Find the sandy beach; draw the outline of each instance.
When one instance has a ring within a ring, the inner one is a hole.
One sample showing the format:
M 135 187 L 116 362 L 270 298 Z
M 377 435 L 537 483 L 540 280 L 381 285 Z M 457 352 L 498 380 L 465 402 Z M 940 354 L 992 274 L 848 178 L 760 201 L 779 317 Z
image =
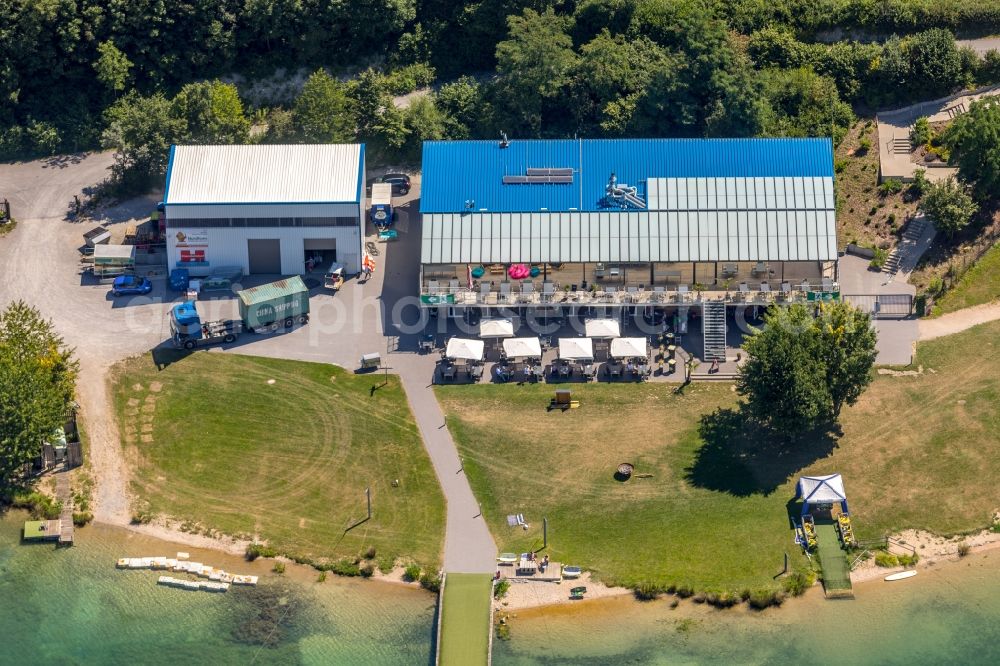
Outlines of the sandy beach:
M 610 587 L 592 579 L 590 573 L 584 573 L 580 578 L 558 582 L 526 581 L 520 582 L 513 580 L 508 592 L 502 600 L 494 602 L 495 610 L 507 612 L 573 602 L 569 598 L 571 587 L 585 586 L 587 590 L 585 598 L 589 600 L 627 595 L 632 595 L 632 590 L 622 587 Z
M 959 560 L 958 549 L 960 544 L 964 543 L 970 546 L 970 552 L 979 552 L 1000 548 L 1000 533 L 987 530 L 971 535 L 948 538 L 934 535 L 928 532 L 915 530 L 907 530 L 893 536 L 893 540 L 914 548 L 919 560 L 914 568 L 918 571 L 945 562 L 954 562 Z M 902 571 L 904 567 L 885 568 L 877 566 L 873 558 L 859 564 L 851 573 L 852 582 L 857 583 L 881 578 L 895 572 Z M 891 544 L 889 551 L 896 554 L 910 554 L 910 549 Z

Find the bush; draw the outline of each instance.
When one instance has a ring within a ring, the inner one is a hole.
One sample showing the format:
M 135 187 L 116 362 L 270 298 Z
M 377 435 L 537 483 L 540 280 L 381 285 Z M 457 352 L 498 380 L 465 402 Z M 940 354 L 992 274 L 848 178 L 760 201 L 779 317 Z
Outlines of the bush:
M 26 494 L 20 493 L 15 495 L 12 499 L 11 504 L 16 508 L 28 509 L 35 520 L 54 520 L 59 518 L 62 508 L 61 503 L 49 496 L 37 491 L 34 491 Z
M 794 572 L 784 579 L 782 583 L 784 592 L 792 596 L 800 596 L 812 585 L 814 580 L 812 575 L 799 572 Z
M 881 270 L 888 258 L 888 253 L 885 249 L 873 246 L 874 255 L 870 262 L 870 268 L 877 270 Z
M 86 525 L 92 521 L 94 517 L 92 513 L 88 511 L 83 511 L 79 512 L 73 512 L 73 522 L 76 527 L 82 527 Z
M 915 552 L 912 554 L 907 554 L 897 555 L 897 558 L 901 566 L 907 567 L 916 565 L 919 560 L 919 555 Z
M 927 187 L 919 207 L 932 219 L 937 230 L 950 237 L 968 225 L 972 217 L 979 208 L 964 187 L 956 183 L 953 178 L 947 180 L 931 184 Z
M 375 567 L 370 563 L 366 563 L 358 568 L 361 576 L 366 578 L 370 578 L 374 573 Z
M 835 159 L 834 165 L 835 173 L 840 173 L 844 171 L 849 163 L 847 159 Z
M 251 543 L 247 545 L 245 552 L 245 558 L 249 561 L 253 561 L 260 557 L 275 557 L 279 554 L 275 548 L 259 543 Z
M 879 185 L 878 189 L 880 196 L 886 196 L 898 193 L 902 191 L 903 187 L 902 181 L 893 178 L 889 178 Z
M 326 581 L 327 577 L 327 572 L 325 571 L 320 571 L 319 576 L 318 574 L 317 581 L 318 583 L 322 583 Z
M 327 564 L 322 567 L 326 570 L 342 576 L 353 577 L 358 576 L 362 574 L 361 570 L 357 563 L 349 559 L 342 559 L 337 561 Z
M 131 524 L 148 524 L 154 519 L 154 515 L 151 511 L 144 509 L 133 511 L 131 518 Z
M 636 598 L 640 600 L 655 600 L 664 592 L 664 588 L 656 583 L 646 582 L 637 584 L 633 589 L 633 592 Z
M 914 169 L 914 179 L 909 188 L 909 192 L 915 197 L 920 197 L 925 193 L 929 185 L 929 182 L 926 177 L 926 170 L 922 169 Z
M 364 559 L 375 559 L 377 552 L 375 546 L 369 546 L 366 550 L 364 554 Z
M 915 122 L 910 134 L 911 141 L 914 146 L 918 146 L 926 144 L 932 140 L 933 132 L 929 124 L 927 117 L 920 117 Z
M 692 588 L 686 585 L 684 586 L 678 586 L 675 592 L 676 595 L 682 599 L 689 598 L 693 596 L 694 592 Z
M 872 148 L 872 144 L 871 140 L 867 136 L 859 141 L 859 145 L 855 153 L 860 156 L 866 155 Z
M 426 572 L 420 577 L 420 583 L 423 588 L 429 591 L 436 593 L 440 591 L 440 576 L 436 574 L 432 575 Z
M 971 547 L 967 542 L 963 542 L 958 545 L 957 552 L 960 557 L 964 557 L 971 553 Z
M 784 593 L 774 590 L 758 590 L 750 593 L 747 602 L 750 607 L 756 610 L 762 610 L 772 606 L 780 606 L 784 600 Z
M 898 566 L 900 564 L 896 555 L 886 552 L 880 552 L 875 554 L 875 562 L 877 566 L 882 567 L 889 568 Z
M 945 289 L 943 281 L 940 277 L 933 277 L 930 281 L 927 288 L 927 294 L 933 297 L 941 295 Z
M 286 566 L 284 562 L 280 561 L 276 561 L 273 566 L 272 571 L 278 574 L 284 574 L 286 570 Z
M 426 63 L 415 63 L 410 65 L 396 69 L 386 75 L 384 81 L 386 89 L 394 96 L 405 95 L 423 87 L 429 86 L 435 79 L 435 69 Z
M 505 579 L 500 579 L 494 586 L 493 594 L 495 599 L 502 599 L 506 595 L 510 588 L 511 584 L 509 580 Z
M 411 564 L 406 567 L 403 575 L 403 579 L 408 582 L 414 582 L 420 580 L 421 571 L 421 567 L 416 564 Z

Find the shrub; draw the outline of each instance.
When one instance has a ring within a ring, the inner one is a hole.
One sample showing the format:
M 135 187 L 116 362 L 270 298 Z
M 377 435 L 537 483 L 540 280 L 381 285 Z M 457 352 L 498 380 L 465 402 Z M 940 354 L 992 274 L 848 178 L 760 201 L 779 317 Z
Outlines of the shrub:
M 919 555 L 915 552 L 912 554 L 908 554 L 896 555 L 900 565 L 905 567 L 914 566 L 919 560 Z
M 877 270 L 880 270 L 885 264 L 888 258 L 888 253 L 885 249 L 877 247 L 873 247 L 874 255 L 870 262 L 870 268 Z
M 411 564 L 406 567 L 403 575 L 403 579 L 408 582 L 414 582 L 420 580 L 421 571 L 421 567 L 416 564 Z
M 958 545 L 957 552 L 960 557 L 964 557 L 971 553 L 971 547 L 967 542 L 963 542 Z
M 273 566 L 272 570 L 274 573 L 281 574 L 285 573 L 286 569 L 285 563 L 281 561 L 276 561 Z
M 756 610 L 762 610 L 772 606 L 780 606 L 784 600 L 784 596 L 782 592 L 775 590 L 757 590 L 750 593 L 747 602 L 750 607 Z
M 494 598 L 498 599 L 502 599 L 506 595 L 509 590 L 511 585 L 510 581 L 506 579 L 502 579 L 495 584 L 493 592 Z
M 374 574 L 375 568 L 371 563 L 366 563 L 360 566 L 359 570 L 362 577 L 369 578 Z
M 327 579 L 327 572 L 325 571 L 320 571 L 319 576 L 318 574 L 317 581 L 318 583 L 322 583 L 326 581 Z
M 944 290 L 944 285 L 943 280 L 939 277 L 935 277 L 930 280 L 927 288 L 927 292 L 930 296 L 935 297 L 940 295 Z
M 688 598 L 693 596 L 694 592 L 692 588 L 686 585 L 684 586 L 678 586 L 676 590 L 675 594 L 682 599 Z
M 800 596 L 813 584 L 813 575 L 800 572 L 794 572 L 784 579 L 782 585 L 785 592 L 792 596 Z
M 847 159 L 835 159 L 834 165 L 835 173 L 840 173 L 844 171 L 849 163 Z
M 510 624 L 504 621 L 505 622 L 498 622 L 496 630 L 498 639 L 505 641 L 509 641 L 511 639 L 511 635 Z
M 928 185 L 919 207 L 932 219 L 937 229 L 950 237 L 966 226 L 978 209 L 965 187 L 956 183 L 953 178 Z
M 922 169 L 914 169 L 914 179 L 909 188 L 910 193 L 915 197 L 920 197 L 926 192 L 929 182 L 926 177 L 926 170 Z
M 15 507 L 29 510 L 33 518 L 37 520 L 54 520 L 58 518 L 61 512 L 61 503 L 49 496 L 37 491 L 25 494 L 21 493 L 15 495 L 12 499 L 11 504 Z
M 902 191 L 903 187 L 902 181 L 898 179 L 890 178 L 880 184 L 878 189 L 880 196 L 886 196 L 898 193 Z
M 899 565 L 899 561 L 896 555 L 886 552 L 880 552 L 875 555 L 875 562 L 877 566 L 889 568 L 894 567 Z
M 396 69 L 386 75 L 384 80 L 386 88 L 392 95 L 404 95 L 431 84 L 435 78 L 435 69 L 426 63 L 415 63 L 410 65 Z
M 73 522 L 76 527 L 82 527 L 84 526 L 93 520 L 93 514 L 88 511 L 83 511 L 79 512 L 73 512 Z
M 440 576 L 436 574 L 432 575 L 426 572 L 420 577 L 420 583 L 423 588 L 435 593 L 440 592 Z
M 915 122 L 910 134 L 911 141 L 915 147 L 926 144 L 933 138 L 933 132 L 929 124 L 927 117 L 920 117 Z
M 144 509 L 133 511 L 131 518 L 131 524 L 148 524 L 153 520 L 154 516 L 152 512 Z
M 375 546 L 369 546 L 366 550 L 364 554 L 364 559 L 374 559 L 377 553 Z
M 896 217 L 895 213 L 890 213 L 887 218 L 887 222 L 890 226 L 894 226 L 896 222 Z
M 867 136 L 859 141 L 859 145 L 855 153 L 860 156 L 866 155 L 872 148 L 872 144 L 871 140 Z
M 279 554 L 275 548 L 259 543 L 251 543 L 247 545 L 245 552 L 245 558 L 249 561 L 253 561 L 259 557 L 275 557 Z
M 325 569 L 338 575 L 352 577 L 361 575 L 361 570 L 357 563 L 349 559 L 342 559 L 325 565 Z
M 656 600 L 664 591 L 663 587 L 655 583 L 649 582 L 638 583 L 633 589 L 633 592 L 636 598 L 640 600 Z

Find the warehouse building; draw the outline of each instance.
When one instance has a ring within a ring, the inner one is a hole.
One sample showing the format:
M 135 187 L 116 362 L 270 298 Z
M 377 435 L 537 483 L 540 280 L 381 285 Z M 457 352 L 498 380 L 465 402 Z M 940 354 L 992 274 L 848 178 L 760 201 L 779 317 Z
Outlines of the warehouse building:
M 651 307 L 683 315 L 694 307 L 709 320 L 724 322 L 713 332 L 712 350 L 724 345 L 726 309 L 743 305 L 837 298 L 837 249 L 832 141 L 828 139 L 611 139 L 607 140 L 554 140 L 425 142 L 423 149 L 420 296 L 425 307 L 446 307 L 452 316 L 466 316 L 469 311 L 598 311 L 614 315 Z
M 285 274 L 324 273 L 333 261 L 341 262 L 348 273 L 361 272 L 365 165 L 363 144 L 323 144 L 319 145 L 223 145 L 173 146 L 170 153 L 164 198 L 168 260 L 171 267 L 188 268 L 192 275 L 206 275 L 215 267 L 240 266 L 246 274 Z

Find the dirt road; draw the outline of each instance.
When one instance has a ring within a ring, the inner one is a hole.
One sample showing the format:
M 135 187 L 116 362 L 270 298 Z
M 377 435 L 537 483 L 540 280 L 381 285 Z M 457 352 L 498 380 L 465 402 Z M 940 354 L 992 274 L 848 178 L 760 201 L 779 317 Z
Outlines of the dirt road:
M 961 332 L 977 325 L 1000 319 L 1000 303 L 989 303 L 956 311 L 934 319 L 919 320 L 919 341 L 932 339 Z

